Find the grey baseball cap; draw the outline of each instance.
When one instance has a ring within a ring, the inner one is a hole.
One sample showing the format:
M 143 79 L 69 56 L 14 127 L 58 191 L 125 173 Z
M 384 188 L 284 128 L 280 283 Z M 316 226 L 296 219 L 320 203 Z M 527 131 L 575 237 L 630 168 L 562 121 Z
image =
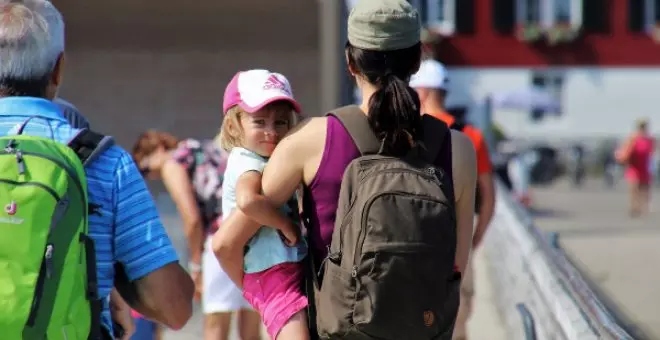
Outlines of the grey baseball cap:
M 363 49 L 382 51 L 388 51 L 409 48 L 420 42 L 421 21 L 418 13 L 407 0 L 358 0 L 350 13 L 348 20 L 348 40 L 352 46 Z

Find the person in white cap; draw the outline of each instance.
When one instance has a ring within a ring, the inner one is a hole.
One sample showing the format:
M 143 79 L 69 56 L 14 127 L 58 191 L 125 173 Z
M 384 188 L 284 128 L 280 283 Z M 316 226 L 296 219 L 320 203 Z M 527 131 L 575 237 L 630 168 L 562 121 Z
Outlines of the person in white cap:
M 474 126 L 457 121 L 454 117 L 445 110 L 445 99 L 448 93 L 449 85 L 449 78 L 446 68 L 438 61 L 428 58 L 421 63 L 419 71 L 411 77 L 410 84 L 418 93 L 422 108 L 421 112 L 435 117 L 444 121 L 453 129 L 461 131 L 470 138 L 475 148 L 477 156 L 477 192 L 475 202 L 476 221 L 472 244 L 473 251 L 478 247 L 485 234 L 494 212 L 495 199 L 494 182 L 492 172 L 492 165 L 487 145 L 481 132 Z M 474 293 L 474 282 L 472 265 L 468 264 L 463 280 L 461 290 L 461 302 L 454 332 L 454 339 L 467 339 L 466 324 L 471 312 Z

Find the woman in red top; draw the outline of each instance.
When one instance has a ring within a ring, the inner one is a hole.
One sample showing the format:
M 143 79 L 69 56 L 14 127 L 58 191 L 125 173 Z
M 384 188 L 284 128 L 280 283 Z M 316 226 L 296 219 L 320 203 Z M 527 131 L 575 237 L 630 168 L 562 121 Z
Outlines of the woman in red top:
M 630 215 L 635 217 L 648 211 L 648 206 L 650 198 L 650 185 L 652 181 L 652 175 L 650 169 L 650 162 L 652 161 L 655 147 L 655 140 L 648 132 L 648 122 L 645 120 L 640 120 L 637 124 L 637 129 L 628 139 L 617 152 L 616 157 L 619 162 L 626 165 L 625 177 L 630 185 Z

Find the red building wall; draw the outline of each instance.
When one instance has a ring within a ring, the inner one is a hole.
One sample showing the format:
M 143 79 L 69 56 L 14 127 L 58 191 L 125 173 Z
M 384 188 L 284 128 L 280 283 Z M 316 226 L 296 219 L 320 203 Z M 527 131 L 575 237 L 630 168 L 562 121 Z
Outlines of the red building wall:
M 435 48 L 440 60 L 450 66 L 489 67 L 532 67 L 555 66 L 606 66 L 611 67 L 660 66 L 660 46 L 647 33 L 633 32 L 629 29 L 628 0 L 600 0 L 610 8 L 606 11 L 610 33 L 604 34 L 585 33 L 573 42 L 549 46 L 545 41 L 529 42 L 519 41 L 515 34 L 506 35 L 495 31 L 492 20 L 493 0 L 474 0 L 474 32 L 469 34 L 458 34 L 442 40 Z

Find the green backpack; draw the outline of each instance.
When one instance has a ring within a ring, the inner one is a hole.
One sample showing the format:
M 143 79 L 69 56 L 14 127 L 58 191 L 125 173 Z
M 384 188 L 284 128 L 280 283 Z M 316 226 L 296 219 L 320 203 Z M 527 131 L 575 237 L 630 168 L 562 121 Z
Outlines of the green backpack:
M 66 145 L 48 138 L 20 135 L 27 121 L 19 129 L 17 135 L 0 137 L 0 207 L 5 207 L 0 213 L 0 333 L 3 340 L 70 340 L 101 339 L 100 316 L 103 304 L 98 297 L 94 243 L 88 235 L 88 215 L 95 206 L 88 203 L 87 183 L 83 167 L 113 143 L 111 138 L 84 129 Z

